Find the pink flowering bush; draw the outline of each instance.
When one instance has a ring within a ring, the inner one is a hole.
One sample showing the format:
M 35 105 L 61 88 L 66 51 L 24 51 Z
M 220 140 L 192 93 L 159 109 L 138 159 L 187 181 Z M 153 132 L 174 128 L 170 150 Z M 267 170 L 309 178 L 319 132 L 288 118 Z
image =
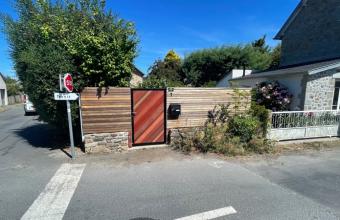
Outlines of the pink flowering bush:
M 288 110 L 293 97 L 289 92 L 287 88 L 275 81 L 272 82 L 263 82 L 258 84 L 255 90 L 255 97 L 254 97 L 257 104 L 262 105 L 269 109 L 273 111 L 281 111 Z

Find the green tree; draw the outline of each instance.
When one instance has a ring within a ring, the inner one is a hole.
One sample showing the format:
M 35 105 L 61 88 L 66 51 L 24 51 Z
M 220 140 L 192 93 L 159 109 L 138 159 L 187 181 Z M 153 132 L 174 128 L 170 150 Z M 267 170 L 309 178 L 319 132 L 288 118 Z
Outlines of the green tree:
M 251 43 L 252 47 L 259 49 L 262 53 L 268 53 L 270 52 L 270 48 L 266 43 L 266 35 L 264 35 L 264 36 L 256 40 Z
M 173 50 L 170 50 L 165 57 L 164 60 L 156 60 L 153 65 L 149 68 L 149 77 L 153 77 L 154 78 L 150 81 L 155 81 L 153 80 L 158 79 L 161 81 L 166 81 L 168 85 L 176 86 L 180 86 L 184 84 L 180 81 L 182 81 L 181 70 L 181 61 L 180 56 L 176 54 Z
M 42 120 L 56 124 L 66 121 L 59 118 L 64 116 L 65 109 L 60 107 L 62 103 L 52 100 L 53 92 L 58 90 L 58 74 L 69 72 L 73 74 L 75 90 L 79 91 L 85 86 L 128 86 L 133 66 L 133 60 L 136 55 L 137 40 L 135 28 L 132 23 L 119 18 L 105 8 L 105 0 L 60 0 L 56 1 L 36 0 L 16 0 L 17 19 L 6 16 L 2 17 L 6 33 L 10 44 L 11 54 L 19 80 L 22 82 L 23 90 L 29 95 L 37 110 Z
M 249 44 L 244 46 L 224 46 L 215 48 L 199 50 L 192 53 L 185 57 L 182 66 L 183 76 L 185 83 L 194 86 L 202 86 L 219 80 L 226 74 L 235 68 L 248 68 L 256 70 L 264 70 L 269 67 L 271 60 L 270 53 L 252 45 Z
M 276 69 L 280 67 L 281 51 L 281 44 L 278 44 L 277 46 L 272 49 L 271 54 L 272 60 L 270 65 L 270 69 Z
M 11 96 L 20 94 L 22 92 L 22 88 L 18 80 L 15 79 L 8 76 L 9 77 L 4 77 L 4 80 L 6 84 L 7 90 L 8 97 L 9 96 Z M 0 74 L 1 76 L 1 72 Z
M 164 59 L 164 62 L 176 62 L 180 63 L 181 62 L 181 58 L 180 57 L 174 50 L 170 50 L 166 55 Z

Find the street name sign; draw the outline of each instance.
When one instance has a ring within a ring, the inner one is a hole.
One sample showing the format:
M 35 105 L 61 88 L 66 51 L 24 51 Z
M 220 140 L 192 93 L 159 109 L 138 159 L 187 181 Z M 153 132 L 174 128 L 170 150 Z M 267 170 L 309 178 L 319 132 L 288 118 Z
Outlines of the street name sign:
M 64 101 L 73 100 L 77 100 L 79 98 L 78 94 L 74 93 L 54 93 L 54 99 L 58 101 Z

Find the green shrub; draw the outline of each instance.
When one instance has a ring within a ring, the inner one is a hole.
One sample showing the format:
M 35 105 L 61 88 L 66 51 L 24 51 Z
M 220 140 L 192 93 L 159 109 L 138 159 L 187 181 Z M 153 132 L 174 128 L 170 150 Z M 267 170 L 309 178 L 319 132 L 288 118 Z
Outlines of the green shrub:
M 197 149 L 203 152 L 213 151 L 217 146 L 221 145 L 225 142 L 227 129 L 227 125 L 224 124 L 217 126 L 211 123 L 207 123 L 199 137 L 201 138 L 196 138 L 197 145 Z
M 251 140 L 253 136 L 255 136 L 260 124 L 257 118 L 253 117 L 254 116 L 242 115 L 232 117 L 229 122 L 229 126 L 228 130 L 230 134 L 236 136 L 240 137 L 241 142 L 248 142 Z
M 137 86 L 138 88 L 155 89 L 160 89 L 170 87 L 183 87 L 183 85 L 181 82 L 177 81 L 171 81 L 164 78 L 160 78 L 156 76 L 152 75 L 153 76 L 149 76 L 143 80 L 144 81 Z
M 250 110 L 249 109 L 249 114 L 258 119 L 260 125 L 259 125 L 261 130 L 259 135 L 262 135 L 262 137 L 266 137 L 270 121 L 270 111 L 265 108 L 265 106 L 258 105 L 257 103 L 253 102 L 252 102 Z
M 262 82 L 257 85 L 255 91 L 255 96 L 253 96 L 254 100 L 257 104 L 262 105 L 269 109 L 273 111 L 284 111 L 289 109 L 290 104 L 292 101 L 293 96 L 284 85 L 282 85 L 277 81 L 270 81 L 268 82 Z
M 181 137 L 172 143 L 173 147 L 184 152 L 189 152 L 194 149 L 203 153 L 210 152 L 219 153 L 230 156 L 243 155 L 254 153 L 258 153 L 261 154 L 274 152 L 275 143 L 264 138 L 263 134 L 265 129 L 262 127 L 264 122 L 268 122 L 269 112 L 261 106 L 254 105 L 249 111 L 247 115 L 238 115 L 231 117 L 228 106 L 222 105 L 217 105 L 213 111 L 209 112 L 209 117 L 203 128 L 197 129 L 193 132 L 185 132 L 185 129 L 178 135 Z
M 138 88 L 155 89 L 166 88 L 167 86 L 167 81 L 164 79 L 160 79 L 155 76 L 150 76 L 143 80 L 143 82 L 138 85 Z

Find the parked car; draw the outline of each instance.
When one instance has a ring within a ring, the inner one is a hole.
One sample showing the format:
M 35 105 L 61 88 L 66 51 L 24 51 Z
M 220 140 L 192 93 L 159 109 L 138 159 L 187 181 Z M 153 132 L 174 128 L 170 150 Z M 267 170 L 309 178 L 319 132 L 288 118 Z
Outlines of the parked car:
M 25 115 L 33 114 L 37 112 L 36 111 L 35 108 L 33 104 L 29 99 L 27 95 L 24 95 L 24 107 Z

